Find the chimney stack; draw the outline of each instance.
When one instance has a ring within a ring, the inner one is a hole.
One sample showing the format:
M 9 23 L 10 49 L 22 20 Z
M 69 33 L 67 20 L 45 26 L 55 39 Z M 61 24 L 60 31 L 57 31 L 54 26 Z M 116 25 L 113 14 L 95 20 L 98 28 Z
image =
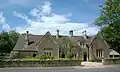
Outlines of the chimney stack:
M 59 30 L 57 30 L 56 38 L 59 38 Z
M 71 30 L 70 29 L 69 34 L 70 37 L 73 36 L 73 30 Z
M 88 37 L 86 31 L 86 30 L 82 32 L 84 37 L 84 39 L 88 39 Z
M 29 31 L 26 31 L 26 35 L 27 45 L 29 42 Z

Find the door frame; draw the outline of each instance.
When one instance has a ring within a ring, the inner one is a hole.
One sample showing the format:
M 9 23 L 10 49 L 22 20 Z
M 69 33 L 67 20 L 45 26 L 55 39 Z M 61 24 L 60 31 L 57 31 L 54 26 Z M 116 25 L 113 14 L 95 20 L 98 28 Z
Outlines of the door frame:
M 87 52 L 83 52 L 83 61 L 87 61 Z

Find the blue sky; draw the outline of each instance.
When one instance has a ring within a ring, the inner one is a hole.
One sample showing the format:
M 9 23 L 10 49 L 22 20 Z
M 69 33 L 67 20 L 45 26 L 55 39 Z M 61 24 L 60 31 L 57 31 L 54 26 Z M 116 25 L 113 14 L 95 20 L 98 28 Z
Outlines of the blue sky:
M 93 35 L 97 33 L 99 29 L 95 26 L 90 27 L 89 24 L 93 23 L 96 18 L 99 17 L 100 13 L 100 10 L 99 5 L 103 4 L 106 1 L 104 0 L 1 0 L 0 3 L 0 31 L 3 30 L 10 31 L 8 30 L 16 29 L 17 32 L 23 33 L 27 30 L 28 30 L 33 34 L 45 34 L 46 31 L 50 31 L 52 34 L 56 34 L 56 29 L 58 29 L 60 30 L 60 34 L 67 35 L 68 35 L 68 31 L 72 29 L 73 31 L 74 29 L 74 35 L 81 35 L 82 31 L 87 30 L 87 32 L 89 35 Z

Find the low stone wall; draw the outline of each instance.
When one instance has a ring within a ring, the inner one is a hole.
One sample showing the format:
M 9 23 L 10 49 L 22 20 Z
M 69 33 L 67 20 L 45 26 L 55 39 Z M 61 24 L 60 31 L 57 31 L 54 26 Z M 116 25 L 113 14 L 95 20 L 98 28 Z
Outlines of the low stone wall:
M 120 64 L 120 58 L 106 58 L 108 59 L 103 59 L 102 61 L 103 65 L 107 65 L 116 64 Z
M 81 60 L 53 60 L 39 61 L 22 61 L 16 60 L 18 61 L 1 61 L 0 63 L 0 67 L 55 67 L 58 66 L 56 67 L 63 66 L 80 66 L 81 64 Z

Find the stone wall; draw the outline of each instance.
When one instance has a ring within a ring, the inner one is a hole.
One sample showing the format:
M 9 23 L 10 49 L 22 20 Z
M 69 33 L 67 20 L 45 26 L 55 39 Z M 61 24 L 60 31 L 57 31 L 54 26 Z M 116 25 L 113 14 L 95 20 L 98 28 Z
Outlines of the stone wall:
M 80 66 L 81 64 L 81 60 L 48 60 L 44 61 L 46 60 L 42 61 L 22 61 L 18 60 L 16 61 L 0 61 L 0 67 L 50 67 L 63 66 Z
M 102 60 L 103 65 L 107 65 L 116 64 L 120 64 L 120 58 L 107 58 Z

